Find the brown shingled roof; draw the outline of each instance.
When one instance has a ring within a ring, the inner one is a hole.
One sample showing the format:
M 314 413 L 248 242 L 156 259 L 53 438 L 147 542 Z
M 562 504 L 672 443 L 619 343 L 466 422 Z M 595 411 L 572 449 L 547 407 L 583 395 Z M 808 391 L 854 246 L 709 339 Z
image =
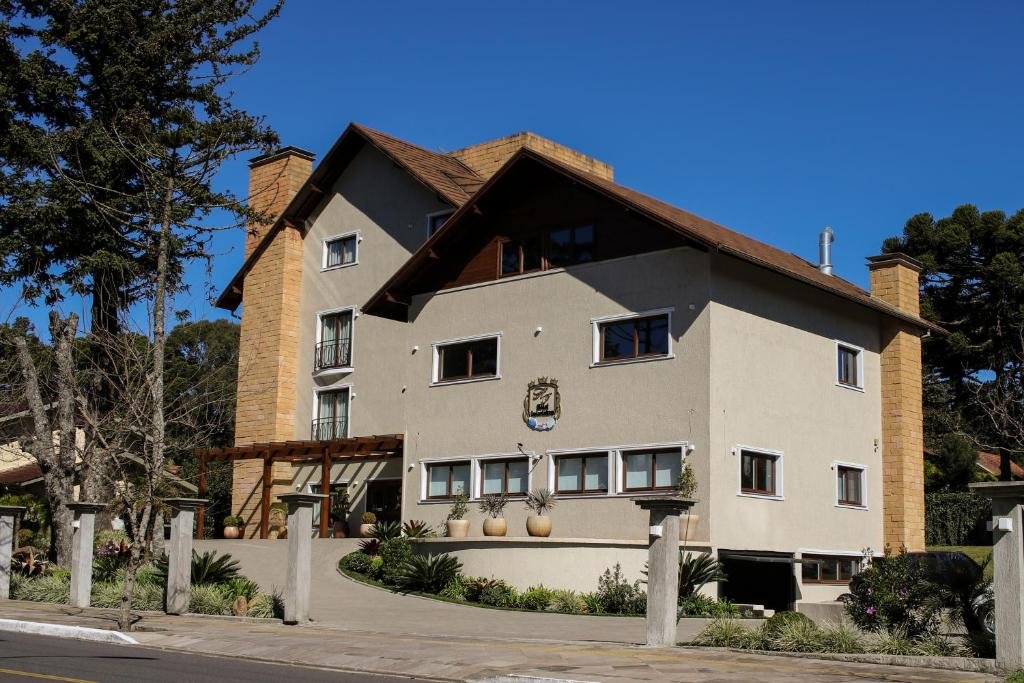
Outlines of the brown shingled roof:
M 0 484 L 5 485 L 18 485 L 27 483 L 39 479 L 43 476 L 40 468 L 37 463 L 33 462 L 27 464 L 1 471 L 0 472 Z

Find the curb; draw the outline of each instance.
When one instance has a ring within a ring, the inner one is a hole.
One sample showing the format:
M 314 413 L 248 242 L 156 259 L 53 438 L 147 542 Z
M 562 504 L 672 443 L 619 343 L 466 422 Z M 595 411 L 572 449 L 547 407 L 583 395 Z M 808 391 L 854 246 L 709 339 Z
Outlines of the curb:
M 131 637 L 118 631 L 47 623 L 4 619 L 0 619 L 0 631 L 49 636 L 115 644 L 122 644 L 139 645 L 138 641 Z

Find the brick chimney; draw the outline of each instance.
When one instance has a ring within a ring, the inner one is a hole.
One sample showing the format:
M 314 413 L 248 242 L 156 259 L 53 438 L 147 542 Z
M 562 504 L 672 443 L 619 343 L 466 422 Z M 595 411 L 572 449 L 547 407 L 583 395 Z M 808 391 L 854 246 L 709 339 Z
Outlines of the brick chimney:
M 886 544 L 897 551 L 902 544 L 912 551 L 924 550 L 924 484 L 921 331 L 891 318 L 883 323 L 881 360 L 883 495 L 884 536 Z M 919 316 L 919 274 L 922 268 L 920 263 L 903 253 L 891 253 L 869 258 L 871 295 L 913 316 Z
M 528 148 L 543 154 L 572 167 L 608 180 L 613 180 L 613 166 L 551 140 L 527 131 L 505 137 L 484 142 L 447 153 L 461 161 L 486 179 L 492 175 L 512 156 L 521 148 Z
M 251 208 L 265 214 L 273 220 L 267 223 L 252 223 L 248 225 L 245 249 L 245 258 L 249 256 L 272 223 L 284 210 L 311 174 L 314 154 L 291 145 L 274 152 L 253 158 L 249 163 L 250 172 L 249 181 L 249 203 Z

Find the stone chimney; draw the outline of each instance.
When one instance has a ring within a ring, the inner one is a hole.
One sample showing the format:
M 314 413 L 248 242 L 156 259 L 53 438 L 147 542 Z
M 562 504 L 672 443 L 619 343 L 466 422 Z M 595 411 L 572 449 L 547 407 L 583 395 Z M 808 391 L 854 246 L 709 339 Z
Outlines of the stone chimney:
M 882 331 L 881 367 L 883 495 L 884 538 L 886 544 L 896 551 L 904 544 L 910 552 L 924 550 L 924 484 L 921 331 L 894 319 L 884 321 Z M 919 316 L 919 274 L 922 267 L 919 262 L 901 253 L 891 253 L 869 258 L 871 295 L 913 316 Z
M 271 220 L 266 223 L 252 223 L 248 225 L 244 256 L 248 258 L 274 220 L 279 217 L 311 174 L 314 154 L 291 145 L 274 152 L 253 158 L 249 163 L 250 172 L 249 181 L 249 204 L 251 208 L 267 215 Z
M 488 141 L 450 152 L 449 156 L 457 158 L 485 179 L 489 178 L 510 158 L 520 149 L 527 148 L 543 154 L 572 167 L 608 180 L 613 180 L 613 166 L 531 132 L 525 131 L 494 140 Z

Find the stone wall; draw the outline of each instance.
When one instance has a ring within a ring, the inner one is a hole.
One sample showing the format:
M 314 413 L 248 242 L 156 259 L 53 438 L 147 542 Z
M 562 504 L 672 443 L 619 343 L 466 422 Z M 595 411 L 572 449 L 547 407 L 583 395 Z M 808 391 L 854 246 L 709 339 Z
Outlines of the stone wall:
M 611 165 L 531 132 L 526 131 L 450 152 L 449 155 L 458 159 L 485 178 L 490 178 L 511 156 L 524 147 L 543 154 L 574 168 L 609 180 L 613 180 L 613 169 Z

